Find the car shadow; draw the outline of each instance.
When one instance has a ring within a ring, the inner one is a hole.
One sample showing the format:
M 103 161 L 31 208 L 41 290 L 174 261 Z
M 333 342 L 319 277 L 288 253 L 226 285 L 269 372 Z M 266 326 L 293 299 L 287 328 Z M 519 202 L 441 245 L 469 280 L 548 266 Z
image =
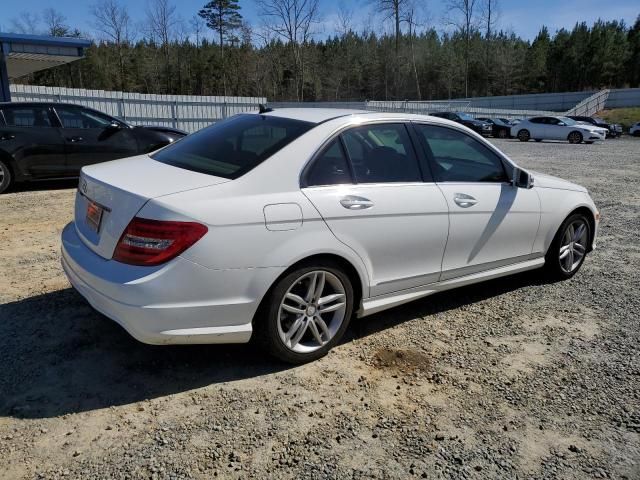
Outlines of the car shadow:
M 270 358 L 253 344 L 228 345 L 152 346 L 137 342 L 116 324 L 93 310 L 75 290 L 69 288 L 0 305 L 0 415 L 18 418 L 46 418 L 133 403 L 216 384 L 277 373 L 294 367 Z M 538 275 L 521 275 L 442 293 L 362 319 L 354 320 L 343 342 L 365 337 L 415 318 L 428 316 L 499 295 L 538 282 Z

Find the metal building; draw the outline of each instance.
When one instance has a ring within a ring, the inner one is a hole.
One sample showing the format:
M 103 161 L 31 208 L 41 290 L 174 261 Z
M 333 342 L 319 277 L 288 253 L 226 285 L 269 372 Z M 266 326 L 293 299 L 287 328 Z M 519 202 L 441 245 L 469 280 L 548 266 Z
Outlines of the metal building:
M 84 56 L 84 49 L 90 45 L 90 41 L 78 38 L 58 37 L 4 33 L 0 33 L 0 102 L 6 102 L 11 100 L 11 95 L 9 87 L 9 80 L 16 78 L 38 71 L 74 61 L 80 59 Z

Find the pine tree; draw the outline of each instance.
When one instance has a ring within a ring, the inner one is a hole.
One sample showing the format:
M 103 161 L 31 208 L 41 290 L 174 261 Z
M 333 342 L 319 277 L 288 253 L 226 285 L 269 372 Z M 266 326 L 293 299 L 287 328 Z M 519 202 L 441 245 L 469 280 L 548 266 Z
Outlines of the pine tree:
M 220 56 L 220 63 L 222 67 L 223 90 L 225 95 L 227 95 L 226 76 L 226 66 L 224 54 L 224 43 L 232 37 L 234 32 L 240 28 L 242 24 L 242 16 L 239 12 L 241 7 L 238 4 L 238 0 L 213 0 L 208 3 L 199 11 L 198 15 L 205 20 L 208 27 L 217 32 L 218 36 Z

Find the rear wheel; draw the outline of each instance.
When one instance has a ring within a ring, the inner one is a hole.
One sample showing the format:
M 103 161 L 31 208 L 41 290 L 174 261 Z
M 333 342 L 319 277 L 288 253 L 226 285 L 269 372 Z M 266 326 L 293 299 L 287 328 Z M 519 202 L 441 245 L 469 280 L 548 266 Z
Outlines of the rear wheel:
M 315 360 L 323 356 L 340 341 L 349 323 L 353 309 L 354 292 L 349 277 L 336 265 L 329 263 L 304 266 L 296 269 L 279 280 L 271 291 L 265 310 L 265 318 L 259 319 L 256 334 L 260 336 L 257 340 L 262 342 L 270 353 L 288 363 L 300 364 Z
M 528 142 L 530 139 L 530 133 L 528 130 L 524 129 L 522 130 L 520 130 L 517 135 L 518 139 L 522 142 Z
M 507 131 L 503 129 L 500 129 L 498 132 L 498 138 L 505 139 L 503 138 L 507 138 Z
M 0 161 L 0 193 L 4 192 L 11 186 L 12 180 L 12 176 L 11 171 L 8 166 L 2 161 Z
M 582 214 L 578 213 L 570 216 L 565 220 L 559 229 L 546 255 L 545 267 L 548 273 L 554 278 L 561 280 L 571 278 L 579 270 L 583 263 L 586 256 L 589 243 L 591 236 L 591 228 L 588 219 Z
M 567 138 L 568 138 L 569 143 L 574 144 L 579 144 L 583 141 L 583 137 L 581 133 L 577 131 L 574 131 L 569 134 Z

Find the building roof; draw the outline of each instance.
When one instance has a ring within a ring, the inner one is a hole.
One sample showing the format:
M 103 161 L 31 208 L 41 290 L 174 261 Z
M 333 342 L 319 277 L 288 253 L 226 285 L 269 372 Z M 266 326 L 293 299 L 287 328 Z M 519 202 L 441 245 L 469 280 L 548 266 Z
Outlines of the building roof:
M 77 60 L 83 57 L 85 49 L 92 43 L 87 39 L 71 37 L 53 37 L 34 35 L 7 33 L 0 32 L 0 47 L 4 56 L 8 78 L 17 78 L 34 72 Z

